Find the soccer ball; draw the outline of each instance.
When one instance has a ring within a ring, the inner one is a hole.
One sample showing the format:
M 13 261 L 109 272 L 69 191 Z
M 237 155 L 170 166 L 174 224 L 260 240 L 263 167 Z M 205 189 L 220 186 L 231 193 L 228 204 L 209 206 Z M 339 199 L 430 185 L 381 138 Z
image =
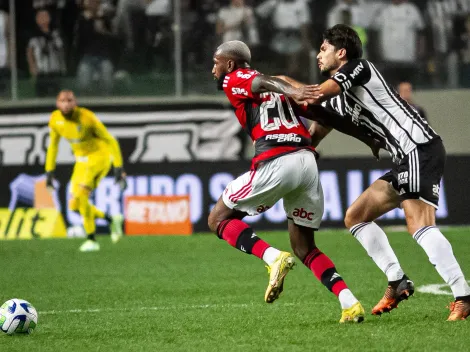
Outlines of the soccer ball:
M 67 237 L 72 238 L 82 238 L 86 237 L 86 234 L 82 226 L 69 226 L 67 230 Z
M 16 333 L 24 333 L 31 334 L 37 325 L 38 318 L 38 314 L 35 308 L 28 302 L 24 300 L 15 298 L 7 301 L 0 307 L 0 330 L 9 335 Z

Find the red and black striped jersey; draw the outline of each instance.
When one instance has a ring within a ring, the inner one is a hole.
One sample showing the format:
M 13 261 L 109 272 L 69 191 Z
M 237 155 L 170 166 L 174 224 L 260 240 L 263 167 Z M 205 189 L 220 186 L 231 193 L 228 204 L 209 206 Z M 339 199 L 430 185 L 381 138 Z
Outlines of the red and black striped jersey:
M 294 152 L 300 149 L 314 149 L 311 145 L 310 134 L 300 119 L 301 109 L 297 104 L 281 94 L 269 92 L 265 93 L 253 93 L 251 88 L 253 79 L 261 73 L 249 68 L 235 70 L 224 77 L 223 89 L 234 109 L 238 120 L 241 125 L 255 143 L 255 154 L 252 161 L 252 169 L 256 167 L 260 162 L 272 159 L 288 153 Z

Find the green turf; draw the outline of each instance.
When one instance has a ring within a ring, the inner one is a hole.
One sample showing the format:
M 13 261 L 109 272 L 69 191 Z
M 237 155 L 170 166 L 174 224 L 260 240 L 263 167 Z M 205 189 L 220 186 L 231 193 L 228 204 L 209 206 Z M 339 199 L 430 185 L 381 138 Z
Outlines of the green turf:
M 368 314 L 364 323 L 359 325 L 339 325 L 340 309 L 337 299 L 321 285 L 305 267 L 299 265 L 287 277 L 284 292 L 279 300 L 269 306 L 263 300 L 268 277 L 262 261 L 240 252 L 212 235 L 197 235 L 190 237 L 141 237 L 125 238 L 115 246 L 111 244 L 109 238 L 99 238 L 103 249 L 98 253 L 78 253 L 79 240 L 0 241 L 0 301 L 15 297 L 29 300 L 39 311 L 38 329 L 31 336 L 14 336 L 0 335 L 0 351 L 239 351 L 396 350 L 466 350 L 469 341 L 468 332 L 470 322 L 445 322 L 448 312 L 445 307 L 452 297 L 417 293 L 413 299 L 402 303 L 398 309 L 380 318 Z M 382 295 L 386 285 L 386 279 L 351 235 L 343 231 L 325 231 L 318 234 L 317 245 L 335 261 L 339 271 L 368 312 Z M 407 234 L 397 233 L 389 236 L 403 267 L 417 286 L 442 282 L 420 247 Z M 467 253 L 470 243 L 469 228 L 445 231 L 463 268 L 470 276 L 470 258 Z M 283 249 L 289 248 L 286 233 L 258 233 L 266 240 Z

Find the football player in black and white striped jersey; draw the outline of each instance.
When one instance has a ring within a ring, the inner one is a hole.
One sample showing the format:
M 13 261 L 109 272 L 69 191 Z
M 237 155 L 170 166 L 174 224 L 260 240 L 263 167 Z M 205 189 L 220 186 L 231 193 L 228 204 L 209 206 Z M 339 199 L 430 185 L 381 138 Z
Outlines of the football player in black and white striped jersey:
M 451 245 L 436 226 L 435 213 L 438 206 L 440 182 L 444 171 L 446 153 L 441 138 L 428 124 L 384 79 L 372 62 L 362 59 L 362 44 L 356 32 L 348 26 L 337 25 L 325 31 L 320 51 L 317 57 L 320 71 L 330 78 L 320 85 L 319 97 L 308 102 L 315 105 L 322 105 L 327 111 L 341 115 L 344 119 L 363 128 L 364 133 L 382 142 L 392 157 L 395 164 L 392 170 L 373 183 L 350 207 L 346 213 L 345 224 L 388 278 L 388 287 L 384 296 L 371 312 L 378 315 L 396 308 L 399 302 L 414 294 L 414 284 L 404 273 L 385 233 L 373 220 L 401 205 L 405 212 L 408 231 L 427 254 L 429 259 L 445 282 L 449 284 L 455 298 L 448 321 L 465 319 L 470 313 L 470 288 L 452 251 Z M 326 127 L 317 122 L 313 124 L 313 138 L 317 143 L 331 131 L 331 127 Z

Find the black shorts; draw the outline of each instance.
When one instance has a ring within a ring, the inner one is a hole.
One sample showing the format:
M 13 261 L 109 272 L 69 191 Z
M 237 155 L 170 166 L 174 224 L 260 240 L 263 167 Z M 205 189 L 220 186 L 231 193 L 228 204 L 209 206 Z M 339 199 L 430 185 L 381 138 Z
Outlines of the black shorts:
M 419 145 L 402 160 L 400 164 L 395 166 L 392 170 L 383 175 L 380 179 L 390 183 L 399 194 L 402 201 L 408 199 L 419 199 L 438 208 L 440 182 L 444 172 L 446 157 L 446 152 L 442 141 L 439 137 L 426 144 Z

